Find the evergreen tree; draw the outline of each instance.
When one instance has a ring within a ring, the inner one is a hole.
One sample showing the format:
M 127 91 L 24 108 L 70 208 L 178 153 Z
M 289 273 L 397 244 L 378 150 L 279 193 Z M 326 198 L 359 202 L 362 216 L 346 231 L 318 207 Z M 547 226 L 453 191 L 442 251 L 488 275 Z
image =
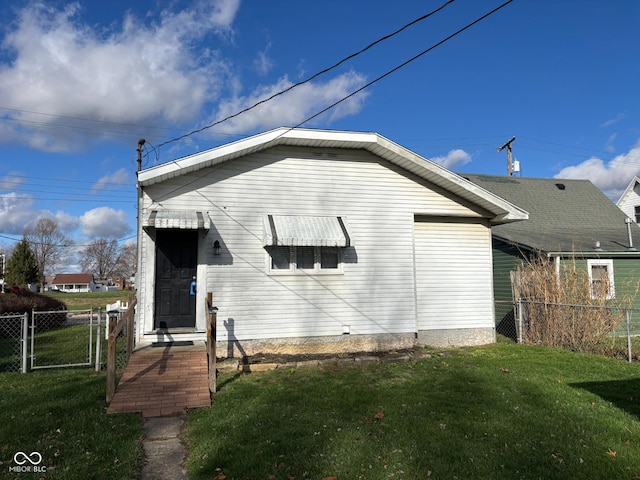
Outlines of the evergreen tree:
M 25 237 L 15 247 L 11 256 L 6 263 L 5 282 L 8 286 L 14 285 L 26 287 L 27 285 L 38 281 L 38 269 L 35 257 Z

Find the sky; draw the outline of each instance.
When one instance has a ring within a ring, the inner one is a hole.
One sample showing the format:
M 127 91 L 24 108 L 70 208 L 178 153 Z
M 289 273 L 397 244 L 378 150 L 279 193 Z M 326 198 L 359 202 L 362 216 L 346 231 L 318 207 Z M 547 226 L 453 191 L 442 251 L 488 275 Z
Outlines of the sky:
M 29 1 L 15 0 L 0 10 L 0 252 L 21 239 L 24 229 L 42 217 L 52 217 L 78 248 L 100 238 L 135 241 L 137 144 L 144 137 L 143 169 L 281 126 L 375 132 L 457 173 L 507 174 L 507 150 L 497 150 L 514 136 L 513 153 L 525 177 L 589 179 L 615 202 L 640 168 L 640 2 L 633 0 L 514 0 L 495 11 L 506 0 L 404 0 L 400 2 L 377 0 L 270 1 L 246 0 Z M 417 19 L 422 19 L 323 74 L 314 76 Z M 286 92 L 251 109 L 255 104 L 289 88 Z M 72 259 L 63 273 L 78 270 Z

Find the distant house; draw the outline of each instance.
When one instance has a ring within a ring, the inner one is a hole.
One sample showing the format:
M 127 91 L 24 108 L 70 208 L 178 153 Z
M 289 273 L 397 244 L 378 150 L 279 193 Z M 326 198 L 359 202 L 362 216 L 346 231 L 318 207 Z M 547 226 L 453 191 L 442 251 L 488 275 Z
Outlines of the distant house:
M 67 293 L 90 292 L 94 292 L 99 290 L 99 286 L 95 282 L 94 278 L 92 274 L 56 274 L 48 289 L 55 291 L 59 291 Z
M 640 253 L 635 247 L 635 242 L 640 242 L 640 228 L 635 224 L 627 224 L 627 216 L 589 180 L 572 180 L 546 179 L 464 174 L 466 178 L 483 188 L 515 204 L 529 212 L 529 220 L 510 224 L 492 226 L 493 247 L 494 293 L 497 304 L 496 309 L 498 331 L 506 330 L 513 321 L 511 304 L 513 300 L 510 277 L 510 272 L 533 255 L 541 254 L 546 255 L 552 260 L 559 272 L 563 262 L 569 261 L 585 267 L 592 282 L 597 282 L 603 274 L 611 286 L 607 297 L 612 300 L 626 293 L 640 278 Z M 636 308 L 640 303 L 636 298 Z
M 280 128 L 138 172 L 139 206 L 136 332 L 138 343 L 204 339 L 206 335 L 206 296 L 209 291 L 218 310 L 218 351 L 232 357 L 264 352 L 293 353 L 332 352 L 410 347 L 416 345 L 465 345 L 490 343 L 495 340 L 494 310 L 491 274 L 491 226 L 527 219 L 526 212 L 457 175 L 375 133 Z
M 632 220 L 636 223 L 640 225 L 640 177 L 635 176 L 629 184 L 617 202 L 617 206 Z

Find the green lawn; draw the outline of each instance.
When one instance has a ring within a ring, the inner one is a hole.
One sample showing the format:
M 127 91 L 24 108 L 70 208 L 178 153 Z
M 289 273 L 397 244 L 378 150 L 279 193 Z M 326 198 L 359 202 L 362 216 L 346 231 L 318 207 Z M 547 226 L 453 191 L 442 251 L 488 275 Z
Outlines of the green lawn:
M 555 479 L 637 479 L 640 475 L 640 364 L 545 348 L 502 343 L 484 347 L 434 351 L 431 358 L 405 363 L 356 364 L 247 374 L 222 374 L 218 380 L 219 389 L 213 407 L 189 411 L 184 438 L 189 446 L 187 465 L 191 479 L 348 479 L 428 478 Z M 47 469 L 46 478 L 83 479 L 138 478 L 143 461 L 141 416 L 133 414 L 105 415 L 105 374 L 82 368 L 29 372 L 0 374 L 0 478 L 28 478 L 24 473 L 9 474 L 15 452 L 39 452 Z
M 134 414 L 106 415 L 105 408 L 106 376 L 86 368 L 80 369 L 70 369 L 38 371 L 26 374 L 14 373 L 0 374 L 0 460 L 0 478 L 56 478 L 68 480 L 103 479 L 136 479 L 142 466 L 143 456 L 140 441 L 142 434 L 142 418 Z M 8 468 L 16 466 L 12 457 L 18 452 L 38 452 L 42 457 L 42 462 L 38 465 L 46 467 L 46 474 L 11 473 Z
M 640 364 L 538 347 L 502 344 L 487 347 L 462 349 L 412 363 L 356 365 L 316 369 L 301 369 L 242 375 L 222 375 L 219 379 L 220 391 L 212 408 L 192 411 L 188 418 L 186 437 L 190 446 L 188 466 L 192 479 L 212 479 L 221 474 L 228 479 L 319 479 L 333 476 L 339 479 L 438 478 L 569 479 L 637 478 L 640 474 Z
M 87 310 L 92 308 L 96 309 L 100 308 L 104 309 L 107 304 L 112 304 L 119 300 L 126 302 L 129 296 L 135 293 L 127 290 L 116 290 L 118 291 L 104 292 L 70 293 L 60 293 L 46 292 L 45 295 L 63 302 L 69 310 Z

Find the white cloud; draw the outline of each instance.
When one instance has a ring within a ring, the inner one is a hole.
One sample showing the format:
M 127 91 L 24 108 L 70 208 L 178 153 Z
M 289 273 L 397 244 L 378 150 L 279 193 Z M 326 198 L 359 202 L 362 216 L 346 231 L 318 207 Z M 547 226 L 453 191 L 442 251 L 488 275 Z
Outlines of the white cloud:
M 271 70 L 273 66 L 273 61 L 270 57 L 268 53 L 271 47 L 271 43 L 268 43 L 262 51 L 258 52 L 257 56 L 254 60 L 254 67 L 260 76 L 264 76 L 268 74 Z
M 25 183 L 25 178 L 19 173 L 15 172 L 11 172 L 1 177 L 0 178 L 0 190 L 11 190 L 15 189 L 21 185 Z
M 447 156 L 442 156 L 430 158 L 430 160 L 443 166 L 448 169 L 452 169 L 463 166 L 471 161 L 471 155 L 463 150 L 461 149 L 455 149 L 448 152 Z
M 344 98 L 365 83 L 365 77 L 358 73 L 350 71 L 325 82 L 312 82 L 306 83 L 255 108 L 216 127 L 216 132 L 227 133 L 296 125 L 334 103 Z M 243 97 L 239 96 L 232 99 L 220 102 L 216 116 L 217 120 L 221 119 L 238 112 L 294 85 L 287 77 L 283 77 L 275 84 L 257 88 L 250 95 Z M 323 115 L 324 120 L 332 121 L 360 111 L 367 96 L 368 92 L 361 92 L 336 106 Z
M 611 198 L 615 199 L 619 197 L 634 176 L 640 174 L 640 140 L 631 149 L 628 153 L 619 155 L 607 162 L 597 157 L 593 157 L 577 165 L 564 168 L 554 176 L 554 178 L 573 179 L 587 179 L 591 181 Z
M 102 177 L 93 185 L 91 189 L 92 193 L 96 193 L 102 190 L 108 190 L 112 189 L 114 185 L 125 185 L 130 184 L 131 180 L 130 173 L 128 169 L 122 168 L 111 174 Z
M 120 238 L 130 233 L 130 229 L 127 220 L 127 214 L 120 210 L 116 210 L 109 207 L 98 207 L 84 213 L 80 218 L 80 223 L 83 235 L 91 239 L 100 238 Z
M 0 195 L 0 219 L 1 231 L 6 234 L 23 235 L 26 224 L 26 220 L 31 219 L 35 216 L 31 210 L 34 201 L 30 196 L 23 195 L 14 192 Z
M 48 210 L 33 209 L 35 203 L 32 197 L 29 195 L 13 192 L 0 195 L 0 232 L 11 235 L 23 235 L 25 228 L 34 224 L 39 218 L 46 217 L 55 220 L 63 233 L 67 235 L 74 231 L 78 226 L 78 218 L 62 211 L 54 213 Z
M 70 4 L 61 11 L 38 2 L 20 10 L 16 23 L 3 40 L 2 47 L 13 56 L 11 62 L 0 66 L 0 94 L 4 107 L 15 110 L 4 110 L 0 141 L 20 141 L 34 148 L 53 151 L 68 150 L 82 138 L 92 138 L 80 135 L 78 127 L 90 125 L 76 118 L 123 123 L 133 123 L 153 120 L 156 125 L 161 121 L 176 122 L 196 119 L 203 103 L 217 97 L 227 71 L 225 64 L 214 51 L 201 49 L 196 53 L 193 49 L 194 43 L 211 32 L 229 37 L 240 0 L 201 1 L 189 9 L 178 12 L 164 11 L 156 23 L 145 24 L 128 14 L 119 29 L 108 32 L 96 32 L 78 19 L 79 4 Z M 38 115 L 28 112 L 44 112 L 49 115 Z M 43 125 L 50 128 L 31 128 Z
M 615 151 L 614 141 L 615 141 L 618 135 L 617 133 L 612 133 L 609 137 L 605 146 L 606 151 L 612 153 Z
M 608 127 L 613 125 L 619 122 L 625 118 L 625 115 L 622 113 L 618 113 L 615 118 L 609 119 L 607 120 L 600 125 L 602 127 Z

